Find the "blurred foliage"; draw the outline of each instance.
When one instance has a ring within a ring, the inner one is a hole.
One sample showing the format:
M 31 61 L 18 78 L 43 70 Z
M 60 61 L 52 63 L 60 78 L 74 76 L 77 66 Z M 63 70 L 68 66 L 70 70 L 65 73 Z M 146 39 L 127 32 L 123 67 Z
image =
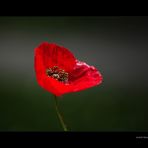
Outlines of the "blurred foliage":
M 91 88 L 87 90 L 75 93 L 71 93 L 63 96 L 59 98 L 60 109 L 64 117 L 66 123 L 68 127 L 71 131 L 143 131 L 148 130 L 148 118 L 147 103 L 148 103 L 146 90 L 138 90 L 131 88 L 110 87 L 106 87 L 102 82 L 102 85 Z M 53 95 L 47 92 L 40 87 L 34 78 L 30 84 L 13 81 L 9 84 L 7 81 L 2 89 L 1 87 L 0 112 L 0 130 L 3 131 L 62 131 L 62 129 L 55 112 L 54 99 Z

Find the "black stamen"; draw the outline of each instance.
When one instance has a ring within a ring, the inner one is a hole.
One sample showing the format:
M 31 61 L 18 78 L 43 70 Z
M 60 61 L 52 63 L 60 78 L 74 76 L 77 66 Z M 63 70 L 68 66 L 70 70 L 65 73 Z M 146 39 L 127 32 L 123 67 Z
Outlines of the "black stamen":
M 54 66 L 54 67 L 47 69 L 46 70 L 46 74 L 51 77 L 61 82 L 65 82 L 64 83 L 68 81 L 68 73 L 64 71 L 64 70 L 59 68 L 58 66 Z

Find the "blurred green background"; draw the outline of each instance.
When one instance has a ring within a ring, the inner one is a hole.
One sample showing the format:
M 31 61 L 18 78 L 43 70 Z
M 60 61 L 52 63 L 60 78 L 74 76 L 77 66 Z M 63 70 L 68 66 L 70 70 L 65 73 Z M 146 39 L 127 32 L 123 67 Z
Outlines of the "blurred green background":
M 100 16 L 96 17 L 92 16 L 87 17 L 81 16 L 76 16 L 70 17 L 65 16 L 33 17 L 1 17 L 0 18 L 0 131 L 63 131 L 57 118 L 54 106 L 54 96 L 42 89 L 37 83 L 34 70 L 34 49 L 43 41 L 53 42 L 66 47 L 71 50 L 78 59 L 96 67 L 103 74 L 103 83 L 100 85 L 80 92 L 67 94 L 59 99 L 60 108 L 64 117 L 66 124 L 71 131 L 148 131 L 148 77 L 148 53 L 147 49 L 148 45 L 148 17 L 118 16 L 106 17 Z

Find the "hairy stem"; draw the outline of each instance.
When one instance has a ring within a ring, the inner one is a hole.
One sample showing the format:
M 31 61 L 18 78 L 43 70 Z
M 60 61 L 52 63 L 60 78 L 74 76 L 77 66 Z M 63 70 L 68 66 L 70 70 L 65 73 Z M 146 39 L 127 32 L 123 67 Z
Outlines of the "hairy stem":
M 55 107 L 57 115 L 62 126 L 64 131 L 68 131 L 68 130 L 65 123 L 64 122 L 63 118 L 59 110 L 58 104 L 58 100 L 56 96 L 54 96 L 55 103 Z

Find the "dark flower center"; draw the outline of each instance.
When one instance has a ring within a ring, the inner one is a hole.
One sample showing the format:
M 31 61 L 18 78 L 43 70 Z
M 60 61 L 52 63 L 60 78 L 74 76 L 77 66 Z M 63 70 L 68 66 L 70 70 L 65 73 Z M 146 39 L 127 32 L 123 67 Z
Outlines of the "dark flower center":
M 53 78 L 59 81 L 66 83 L 68 80 L 68 73 L 64 71 L 66 70 L 61 69 L 57 66 L 54 66 L 51 68 L 46 69 L 46 73 L 48 76 Z

